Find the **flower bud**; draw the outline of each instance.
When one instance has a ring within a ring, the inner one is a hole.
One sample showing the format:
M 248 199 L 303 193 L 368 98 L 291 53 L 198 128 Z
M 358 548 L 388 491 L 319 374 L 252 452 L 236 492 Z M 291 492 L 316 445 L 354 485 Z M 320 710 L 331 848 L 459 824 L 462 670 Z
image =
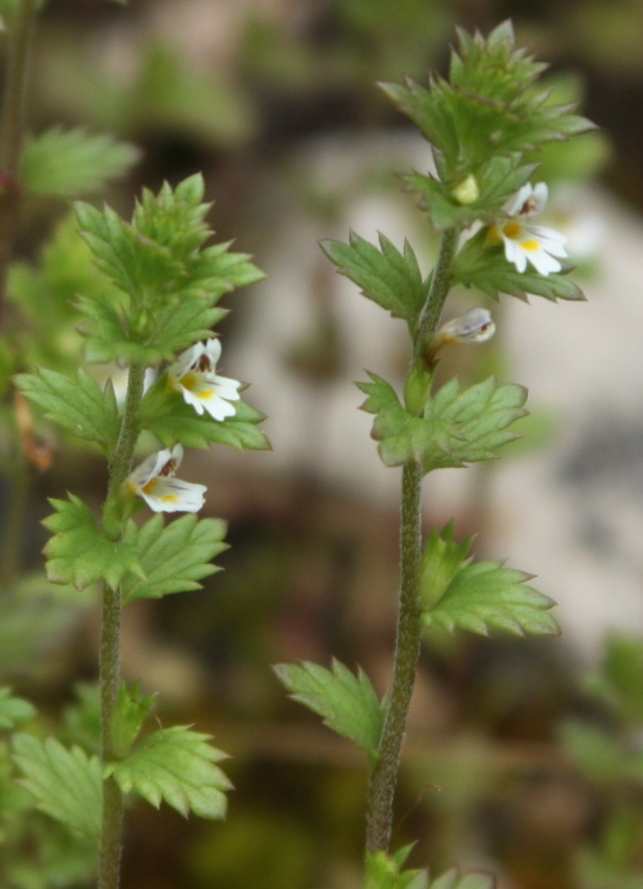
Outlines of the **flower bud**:
M 461 205 L 469 205 L 475 203 L 478 199 L 480 195 L 480 190 L 475 176 L 470 173 L 453 189 L 451 193 L 457 202 Z
M 483 308 L 474 308 L 463 315 L 450 320 L 439 329 L 436 335 L 436 339 L 440 344 L 455 343 L 473 344 L 486 342 L 493 336 L 496 328 L 489 311 Z
M 131 323 L 132 330 L 138 337 L 143 338 L 149 333 L 152 325 L 152 315 L 148 308 L 141 308 Z

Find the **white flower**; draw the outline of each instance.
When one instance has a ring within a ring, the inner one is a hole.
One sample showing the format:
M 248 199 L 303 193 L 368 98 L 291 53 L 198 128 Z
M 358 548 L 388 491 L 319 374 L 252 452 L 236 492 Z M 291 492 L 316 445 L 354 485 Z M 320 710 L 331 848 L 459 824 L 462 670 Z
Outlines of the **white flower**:
M 170 386 L 181 394 L 186 403 L 191 405 L 201 416 L 206 410 L 214 420 L 221 421 L 236 414 L 236 407 L 230 403 L 240 399 L 239 390 L 242 383 L 216 374 L 216 366 L 221 354 L 221 346 L 218 339 L 213 338 L 196 344 L 179 355 L 168 371 L 168 381 Z
M 204 485 L 186 482 L 173 477 L 182 460 L 184 448 L 178 443 L 173 449 L 166 449 L 151 455 L 130 473 L 126 482 L 127 489 L 134 495 L 142 498 L 154 512 L 198 512 L 204 504 L 204 494 L 207 489 Z
M 491 236 L 502 241 L 507 261 L 513 263 L 520 273 L 525 272 L 528 260 L 540 275 L 547 276 L 551 273 L 560 271 L 562 267 L 558 259 L 568 256 L 565 246 L 568 240 L 564 235 L 547 227 L 532 224 L 531 220 L 540 214 L 546 204 L 548 193 L 547 185 L 543 182 L 533 186 L 527 182 L 505 206 L 506 221 L 491 227 Z
M 454 318 L 440 327 L 435 337 L 443 343 L 458 343 L 465 344 L 486 342 L 494 335 L 496 328 L 489 311 L 483 308 L 473 308 L 463 315 Z

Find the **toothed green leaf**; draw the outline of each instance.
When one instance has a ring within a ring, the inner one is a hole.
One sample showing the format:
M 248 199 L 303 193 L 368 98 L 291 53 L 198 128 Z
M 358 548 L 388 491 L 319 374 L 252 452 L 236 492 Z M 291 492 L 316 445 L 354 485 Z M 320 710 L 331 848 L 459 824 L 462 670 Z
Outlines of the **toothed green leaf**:
M 73 584 L 79 591 L 102 578 L 113 589 L 130 573 L 142 579 L 145 574 L 137 556 L 136 541 L 136 527 L 132 521 L 127 524 L 122 541 L 109 541 L 100 529 L 90 508 L 77 497 L 69 493 L 69 500 L 49 500 L 56 512 L 43 521 L 46 528 L 54 533 L 45 547 L 47 577 L 50 582 L 60 584 Z
M 356 675 L 334 658 L 331 671 L 310 662 L 303 662 L 301 666 L 281 664 L 274 667 L 275 672 L 294 700 L 298 701 L 323 717 L 325 724 L 339 734 L 351 740 L 372 757 L 376 757 L 386 710 L 386 700 L 380 702 L 366 674 L 360 668 Z
M 137 577 L 130 574 L 123 580 L 122 593 L 124 605 L 139 598 L 159 598 L 168 594 L 198 589 L 202 586 L 199 581 L 221 569 L 210 561 L 228 547 L 223 541 L 226 531 L 226 523 L 218 519 L 198 519 L 194 514 L 188 514 L 164 526 L 164 518 L 160 515 L 153 516 L 138 532 L 136 542 L 136 554 L 142 568 L 143 576 Z
M 341 273 L 361 287 L 364 294 L 397 317 L 405 319 L 412 333 L 428 293 L 428 282 L 423 279 L 416 257 L 409 243 L 405 241 L 402 254 L 383 234 L 379 235 L 379 249 L 351 231 L 349 244 L 329 240 L 321 243 L 322 248 Z
M 109 379 L 103 388 L 82 368 L 77 371 L 75 380 L 46 368 L 39 368 L 35 374 L 19 374 L 14 378 L 16 385 L 24 395 L 44 410 L 46 416 L 79 437 L 97 444 L 109 458 L 113 455 L 120 431 L 120 420 L 113 384 Z
M 158 809 L 162 799 L 187 818 L 190 811 L 203 818 L 220 819 L 225 817 L 227 802 L 225 793 L 233 787 L 216 763 L 228 757 L 208 743 L 210 736 L 192 731 L 188 727 L 176 726 L 153 733 L 140 742 L 125 759 L 105 766 L 105 777 L 113 776 L 123 793 L 137 793 Z
M 456 257 L 452 274 L 452 282 L 460 284 L 468 288 L 474 288 L 496 299 L 503 293 L 525 299 L 530 294 L 537 295 L 553 301 L 560 299 L 576 301 L 585 299 L 581 289 L 565 275 L 574 268 L 570 263 L 562 263 L 562 272 L 542 276 L 529 265 L 524 272 L 519 272 L 514 265 L 506 260 L 502 246 L 490 242 L 488 230 L 484 229 L 465 244 Z
M 94 839 L 99 839 L 101 825 L 102 781 L 100 761 L 97 757 L 89 757 L 81 748 L 74 746 L 69 750 L 52 737 L 42 741 L 26 733 L 19 733 L 13 736 L 14 759 L 24 777 L 21 782 L 37 801 L 37 808 L 58 821 Z
M 527 393 L 523 387 L 514 384 L 499 386 L 492 377 L 461 392 L 457 379 L 453 379 L 440 389 L 428 400 L 422 417 L 412 416 L 401 404 L 393 388 L 380 377 L 370 373 L 373 382 L 357 384 L 368 397 L 362 408 L 377 415 L 373 423 L 372 436 L 379 443 L 378 450 L 384 463 L 389 466 L 401 465 L 412 460 L 421 464 L 425 474 L 437 468 L 460 467 L 466 464 L 496 458 L 496 449 L 519 436 L 508 428 L 513 422 L 527 413 L 523 408 Z
M 453 540 L 453 529 L 451 523 L 441 532 L 433 531 L 426 544 L 423 556 L 421 581 L 422 621 L 426 627 L 438 626 L 452 632 L 456 627 L 481 635 L 487 635 L 490 629 L 504 630 L 515 635 L 557 635 L 560 629 L 549 610 L 555 603 L 549 598 L 526 584 L 532 576 L 518 570 L 505 568 L 502 563 L 489 561 L 474 562 L 467 556 L 473 540 L 468 540 L 458 546 Z
M 235 414 L 222 421 L 215 420 L 206 413 L 198 415 L 192 406 L 186 403 L 180 394 L 170 389 L 164 374 L 147 392 L 142 402 L 140 422 L 142 428 L 153 432 L 164 446 L 169 446 L 179 442 L 186 447 L 207 448 L 213 443 L 225 444 L 239 449 L 269 450 L 271 446 L 266 436 L 258 427 L 265 416 L 241 400 L 234 402 Z

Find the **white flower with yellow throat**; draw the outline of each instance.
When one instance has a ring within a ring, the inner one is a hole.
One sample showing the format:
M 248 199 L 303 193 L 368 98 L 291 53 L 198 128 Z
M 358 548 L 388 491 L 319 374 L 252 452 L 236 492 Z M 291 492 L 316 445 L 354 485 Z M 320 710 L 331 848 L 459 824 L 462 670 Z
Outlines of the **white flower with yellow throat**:
M 204 504 L 204 495 L 207 489 L 204 485 L 184 481 L 174 477 L 183 457 L 183 447 L 178 443 L 171 449 L 165 449 L 151 455 L 129 474 L 125 484 L 130 494 L 141 497 L 154 512 L 198 512 Z
M 221 355 L 221 345 L 218 339 L 213 338 L 198 343 L 181 353 L 168 370 L 168 382 L 170 387 L 181 394 L 186 403 L 193 407 L 198 414 L 203 415 L 206 411 L 214 420 L 221 421 L 236 414 L 236 406 L 231 403 L 240 400 L 239 390 L 242 384 L 232 379 L 216 374 L 216 367 Z
M 490 231 L 492 239 L 502 241 L 506 260 L 513 264 L 520 273 L 525 273 L 528 261 L 539 274 L 545 276 L 560 271 L 562 267 L 559 259 L 568 256 L 565 246 L 568 240 L 566 236 L 548 227 L 533 224 L 532 220 L 542 212 L 547 201 L 548 191 L 547 184 L 542 182 L 533 186 L 527 182 L 504 206 L 505 221 L 491 226 Z

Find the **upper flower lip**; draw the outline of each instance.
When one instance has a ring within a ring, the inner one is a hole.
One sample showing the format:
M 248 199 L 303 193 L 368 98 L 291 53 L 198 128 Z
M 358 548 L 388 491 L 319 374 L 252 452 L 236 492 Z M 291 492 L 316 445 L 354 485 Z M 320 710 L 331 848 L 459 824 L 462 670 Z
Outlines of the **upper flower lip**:
M 181 394 L 185 402 L 194 408 L 200 416 L 206 411 L 214 420 L 221 421 L 236 414 L 236 407 L 231 403 L 240 400 L 241 382 L 216 374 L 216 366 L 221 354 L 221 344 L 217 338 L 198 343 L 181 353 L 168 370 L 168 381 L 170 386 Z
M 533 186 L 529 183 L 524 184 L 515 195 L 506 202 L 503 211 L 508 217 L 520 217 L 523 219 L 530 219 L 540 214 L 546 205 L 548 198 L 548 187 L 546 183 L 540 182 Z

